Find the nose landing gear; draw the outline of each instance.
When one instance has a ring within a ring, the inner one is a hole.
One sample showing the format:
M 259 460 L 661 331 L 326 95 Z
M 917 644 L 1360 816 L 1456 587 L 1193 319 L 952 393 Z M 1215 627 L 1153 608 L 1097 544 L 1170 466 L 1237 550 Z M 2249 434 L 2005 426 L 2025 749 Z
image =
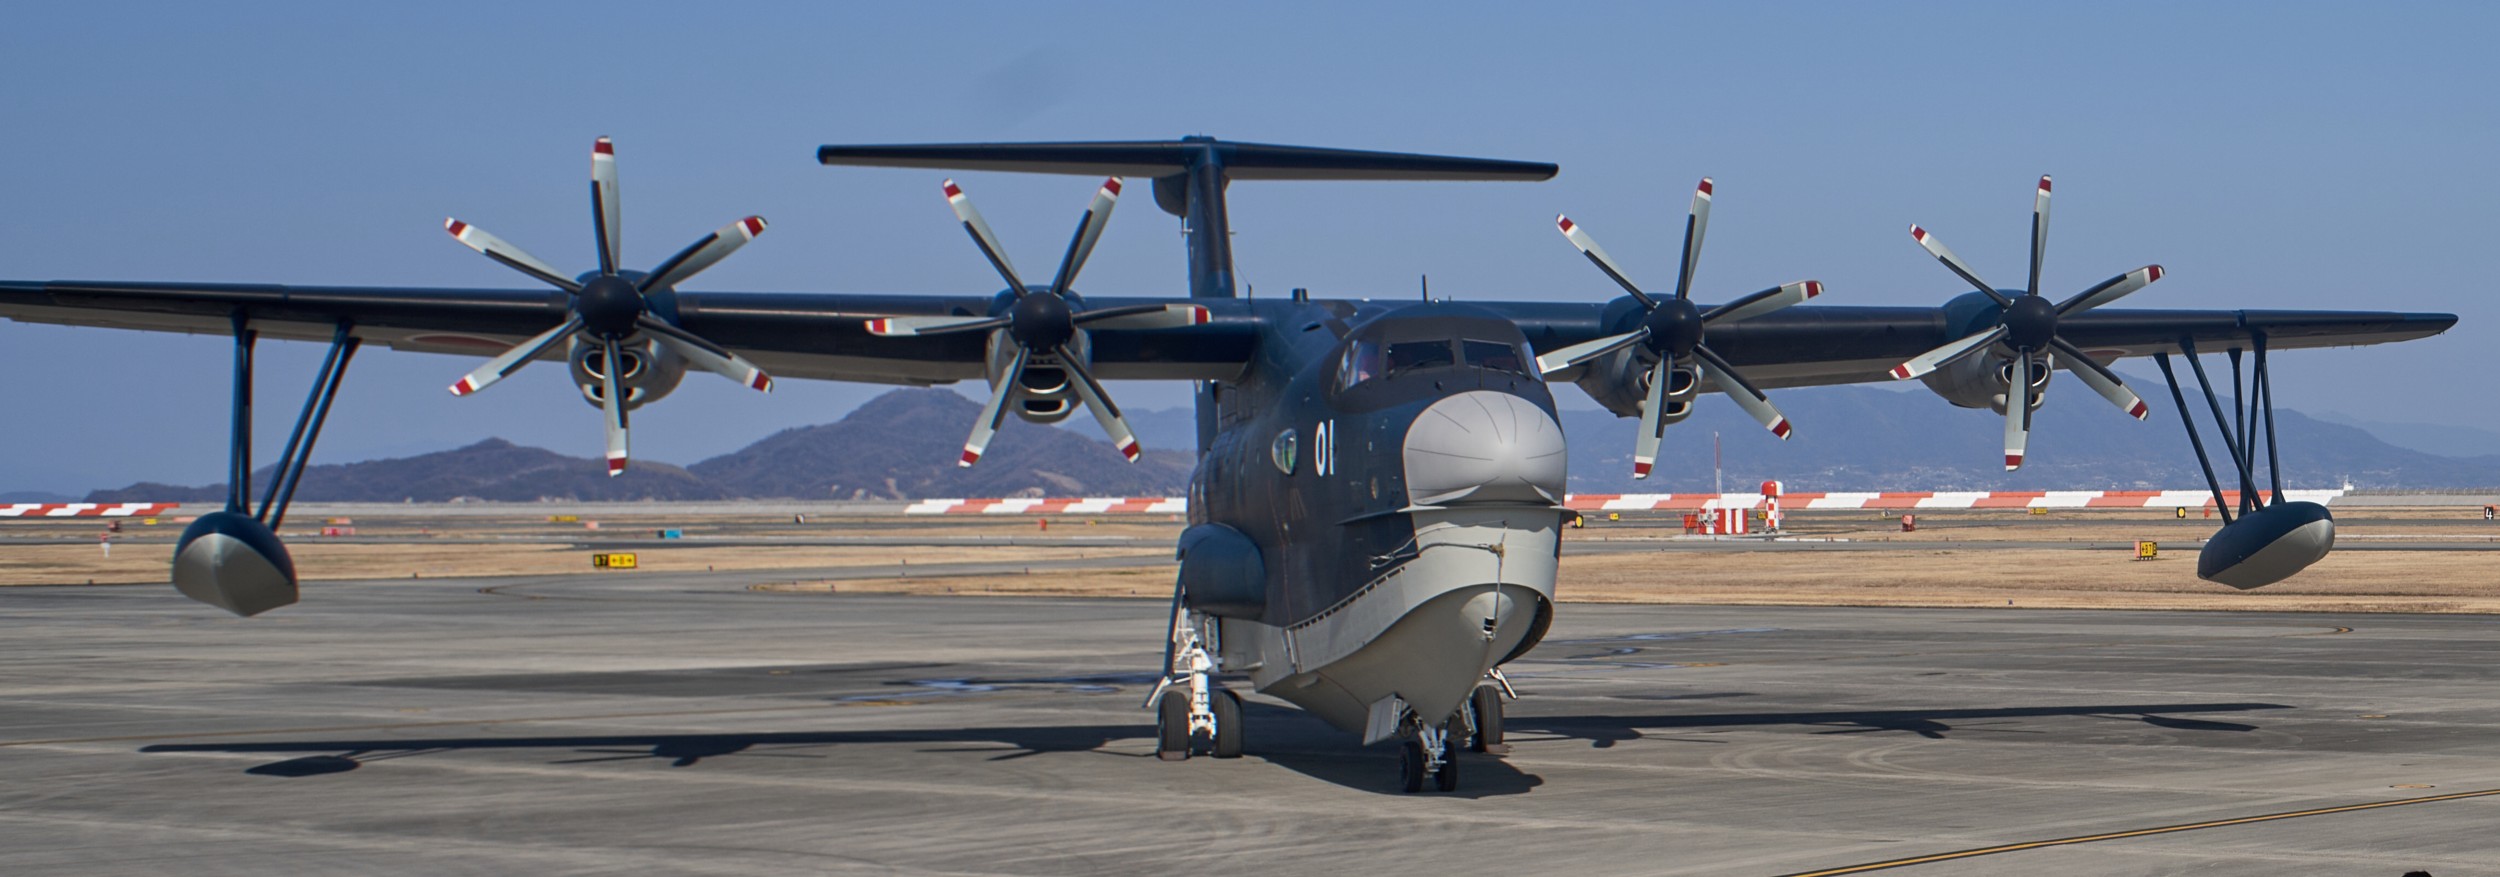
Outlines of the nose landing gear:
M 1427 777 L 1439 792 L 1455 791 L 1458 786 L 1458 754 L 1461 749 L 1498 756 L 1509 755 L 1510 747 L 1503 741 L 1504 699 L 1517 696 L 1498 668 L 1489 672 L 1455 713 L 1440 723 L 1426 723 L 1410 709 L 1399 720 L 1398 733 L 1401 737 L 1400 786 L 1407 793 L 1421 792 Z
M 1414 794 L 1421 791 L 1428 776 L 1438 791 L 1446 792 L 1455 791 L 1458 786 L 1458 741 L 1466 736 L 1461 717 L 1455 716 L 1440 725 L 1426 724 L 1414 719 L 1410 713 L 1409 730 L 1402 741 L 1401 784 L 1403 791 Z

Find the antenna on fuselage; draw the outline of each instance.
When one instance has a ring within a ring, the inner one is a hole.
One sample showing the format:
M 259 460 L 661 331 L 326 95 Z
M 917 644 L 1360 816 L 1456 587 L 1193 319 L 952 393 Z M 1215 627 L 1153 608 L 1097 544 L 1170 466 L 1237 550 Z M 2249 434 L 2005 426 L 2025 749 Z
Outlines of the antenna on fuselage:
M 1429 281 L 1428 274 L 1419 275 L 1421 290 L 1420 288 L 1422 300 L 1428 303 L 1431 301 L 1429 293 Z

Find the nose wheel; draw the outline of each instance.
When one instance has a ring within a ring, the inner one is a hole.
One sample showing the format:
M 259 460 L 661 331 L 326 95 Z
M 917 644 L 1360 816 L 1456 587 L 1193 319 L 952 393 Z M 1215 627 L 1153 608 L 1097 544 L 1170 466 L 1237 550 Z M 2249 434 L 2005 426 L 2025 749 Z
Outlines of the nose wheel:
M 1458 754 L 1460 743 L 1466 736 L 1461 717 L 1455 716 L 1437 726 L 1411 722 L 1411 733 L 1405 736 L 1401 748 L 1401 788 L 1408 793 L 1420 793 L 1428 779 L 1436 790 L 1443 792 L 1455 791 L 1459 784 Z

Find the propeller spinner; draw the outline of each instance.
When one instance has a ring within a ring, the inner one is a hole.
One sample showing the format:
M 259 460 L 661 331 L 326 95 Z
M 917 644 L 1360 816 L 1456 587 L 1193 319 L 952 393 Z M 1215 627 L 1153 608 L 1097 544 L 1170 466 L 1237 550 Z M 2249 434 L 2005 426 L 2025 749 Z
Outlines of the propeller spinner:
M 1121 412 L 1072 346 L 1081 327 L 1140 329 L 1177 328 L 1208 322 L 1209 310 L 1197 305 L 1143 305 L 1077 310 L 1068 290 L 1099 239 L 1120 194 L 1123 180 L 1115 176 L 1103 182 L 1082 218 L 1050 286 L 1029 288 L 1021 279 L 992 230 L 959 185 L 950 179 L 943 184 L 948 203 L 974 242 L 1015 295 L 1003 312 L 987 317 L 938 316 L 878 318 L 866 322 L 867 331 L 880 336 L 921 336 L 1002 330 L 1007 341 L 1017 346 L 1016 354 L 997 383 L 959 457 L 959 466 L 970 467 L 979 459 L 1003 422 L 1008 398 L 1020 385 L 1025 368 L 1038 356 L 1052 356 L 1075 380 L 1070 384 L 1120 452 L 1131 463 L 1143 453 Z
M 1704 312 L 1689 299 L 1690 286 L 1708 221 L 1714 183 L 1705 176 L 1697 186 L 1688 217 L 1682 261 L 1674 298 L 1656 299 L 1638 288 L 1580 224 L 1565 216 L 1557 216 L 1558 230 L 1605 274 L 1625 289 L 1645 310 L 1640 325 L 1632 331 L 1572 345 L 1538 357 L 1538 367 L 1544 375 L 1563 370 L 1638 344 L 1656 359 L 1650 373 L 1634 458 L 1634 478 L 1646 478 L 1653 468 L 1664 425 L 1661 414 L 1672 373 L 1680 363 L 1690 362 L 1747 412 L 1784 441 L 1791 434 L 1791 424 L 1752 383 L 1702 341 L 1708 326 L 1744 320 L 1810 300 L 1823 293 L 1820 281 L 1801 281 L 1755 292 Z
M 2163 278 L 2164 268 L 2153 264 L 2111 278 L 2053 306 L 2038 292 L 2050 213 L 2051 177 L 2043 175 L 2036 189 L 2028 283 L 2024 294 L 2010 297 L 1984 282 L 1932 233 L 1914 224 L 1909 231 L 1915 240 L 1944 266 L 2001 306 L 1997 325 L 1933 349 L 1895 367 L 1890 373 L 1896 380 L 1921 377 L 2000 343 L 2014 352 L 2007 395 L 2004 455 L 2006 471 L 2019 470 L 2025 459 L 2033 395 L 2033 353 L 2065 358 L 2075 376 L 2104 398 L 2140 421 L 2148 415 L 2147 406 L 2117 375 L 2057 334 L 2059 319 L 2112 302 Z
M 767 227 L 762 217 L 748 216 L 705 236 L 638 278 L 620 270 L 620 210 L 613 144 L 608 137 L 596 139 L 592 157 L 592 205 L 599 269 L 578 279 L 564 277 L 546 263 L 495 236 L 458 219 L 446 219 L 445 228 L 459 242 L 496 261 L 571 293 L 566 321 L 503 352 L 449 387 L 456 396 L 477 392 L 508 376 L 567 338 L 577 336 L 602 351 L 602 407 L 606 421 L 606 459 L 611 477 L 625 471 L 629 455 L 627 407 L 616 376 L 623 341 L 640 332 L 693 365 L 760 391 L 770 391 L 772 379 L 750 361 L 654 315 L 647 297 L 654 291 L 671 288 L 734 253 Z

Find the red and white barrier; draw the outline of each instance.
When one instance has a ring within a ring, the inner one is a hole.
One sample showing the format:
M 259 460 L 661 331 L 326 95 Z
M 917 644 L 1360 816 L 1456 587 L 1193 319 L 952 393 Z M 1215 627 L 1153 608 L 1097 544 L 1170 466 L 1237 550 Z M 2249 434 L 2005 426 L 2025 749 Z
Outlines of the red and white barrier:
M 2053 491 L 1825 493 L 1787 492 L 1771 497 L 1763 493 L 1688 494 L 1574 494 L 1566 498 L 1566 507 L 1583 511 L 1647 511 L 1666 510 L 1703 511 L 1724 508 L 1758 508 L 1770 500 L 1783 510 L 1927 509 L 2132 508 L 2203 507 L 2213 505 L 2213 493 L 2203 490 L 2167 490 L 2159 491 Z M 2345 493 L 2342 489 L 2281 491 L 2286 499 L 2328 504 Z M 2224 491 L 2226 502 L 2237 502 L 2237 491 Z
M 1766 482 L 1762 492 L 1712 494 L 1704 493 L 1641 494 L 1574 494 L 1566 496 L 1565 507 L 1579 511 L 1665 511 L 1766 510 L 1770 528 L 1776 530 L 1784 510 L 2066 509 L 2207 507 L 2213 504 L 2212 492 L 2202 490 L 2113 491 L 1854 492 L 1785 492 L 1777 482 Z M 1187 510 L 1185 497 L 1019 498 L 933 499 L 914 502 L 905 509 L 906 514 L 1179 514 Z M 2329 504 L 2346 492 L 2340 489 L 2282 491 L 2286 499 Z M 2224 491 L 2226 502 L 2237 502 L 2237 491 Z M 85 512 L 89 514 L 129 514 L 133 512 Z M 0 517 L 10 514 L 0 506 Z
M 161 515 L 178 507 L 180 503 L 21 503 L 17 504 L 0 504 L 0 518 L 42 517 L 148 517 Z
M 1096 498 L 1010 498 L 921 500 L 906 507 L 905 514 L 1178 514 L 1186 512 L 1186 499 L 1180 497 Z
M 1709 535 L 1744 535 L 1748 533 L 1750 513 L 1747 509 L 1730 507 L 1714 508 L 1700 516 L 1700 532 Z

